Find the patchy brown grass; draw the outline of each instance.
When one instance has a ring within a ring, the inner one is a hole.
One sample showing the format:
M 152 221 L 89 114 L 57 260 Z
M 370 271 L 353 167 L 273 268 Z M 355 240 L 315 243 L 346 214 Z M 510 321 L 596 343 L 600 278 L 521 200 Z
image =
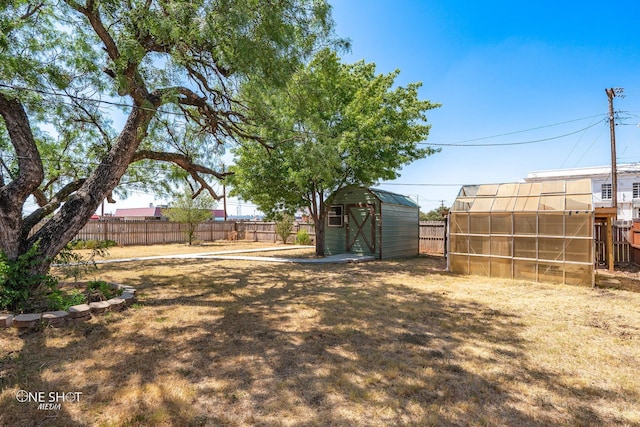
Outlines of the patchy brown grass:
M 487 426 L 492 425 L 536 426 L 557 425 L 640 425 L 640 294 L 616 289 L 597 289 L 458 276 L 443 272 L 443 260 L 434 256 L 413 259 L 342 265 L 305 265 L 209 260 L 160 260 L 99 266 L 98 278 L 133 285 L 139 289 L 138 303 L 126 311 L 98 317 L 73 328 L 53 329 L 19 335 L 14 331 L 0 331 L 0 425 L 119 426 L 168 425 L 178 426 L 449 425 Z M 59 411 L 37 410 L 37 403 L 18 403 L 17 390 L 82 392 L 80 402 L 63 403 Z

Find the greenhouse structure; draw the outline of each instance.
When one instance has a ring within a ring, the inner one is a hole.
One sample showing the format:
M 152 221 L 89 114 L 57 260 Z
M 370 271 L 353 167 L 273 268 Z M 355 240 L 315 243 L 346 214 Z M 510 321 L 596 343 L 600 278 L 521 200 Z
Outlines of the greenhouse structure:
M 451 210 L 449 218 L 448 267 L 452 273 L 569 284 L 594 285 L 594 213 L 590 179 L 575 180 L 462 186 Z

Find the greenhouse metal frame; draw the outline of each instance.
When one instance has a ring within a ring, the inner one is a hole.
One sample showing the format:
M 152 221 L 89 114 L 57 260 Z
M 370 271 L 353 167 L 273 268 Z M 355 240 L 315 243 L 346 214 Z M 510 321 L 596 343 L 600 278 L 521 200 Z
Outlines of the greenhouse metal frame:
M 452 273 L 568 284 L 594 285 L 594 213 L 590 179 L 527 183 L 492 184 L 463 186 L 450 212 L 449 221 L 448 268 Z

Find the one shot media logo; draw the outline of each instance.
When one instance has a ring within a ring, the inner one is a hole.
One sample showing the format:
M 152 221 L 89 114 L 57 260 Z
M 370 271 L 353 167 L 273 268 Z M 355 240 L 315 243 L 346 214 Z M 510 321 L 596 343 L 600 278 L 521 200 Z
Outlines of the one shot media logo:
M 38 410 L 60 410 L 63 403 L 75 403 L 80 401 L 82 392 L 75 392 L 53 391 L 48 392 L 40 391 L 29 391 L 20 389 L 16 394 L 16 400 L 21 403 L 34 403 L 38 404 Z

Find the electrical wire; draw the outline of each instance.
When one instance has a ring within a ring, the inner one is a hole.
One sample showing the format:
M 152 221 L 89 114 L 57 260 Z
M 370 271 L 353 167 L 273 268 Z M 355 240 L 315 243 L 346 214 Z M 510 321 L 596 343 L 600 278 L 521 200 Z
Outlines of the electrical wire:
M 484 147 L 507 146 L 512 146 L 532 144 L 546 142 L 577 134 L 578 133 L 583 132 L 599 124 L 605 120 L 600 120 L 584 128 L 575 131 L 560 135 L 551 137 L 534 140 L 515 142 L 498 143 L 476 144 L 469 144 L 464 141 L 456 143 L 440 143 L 420 142 L 419 144 L 432 146 L 451 147 Z M 470 140 L 467 141 L 473 141 L 483 139 L 495 138 L 512 134 L 514 133 L 498 135 L 491 137 L 486 137 Z M 527 132 L 525 131 L 519 131 L 513 133 Z
M 608 120 L 608 114 L 603 113 L 585 117 L 544 125 L 536 127 L 489 136 L 480 137 L 451 143 L 442 143 L 420 142 L 416 144 L 438 147 L 485 147 L 525 145 L 546 142 L 553 140 L 559 139 L 579 133 L 597 125 L 598 121 L 582 129 L 561 135 L 540 139 L 527 141 L 499 143 L 477 144 L 469 144 L 472 142 L 498 138 L 562 125 L 598 117 L 607 117 L 603 120 Z M 0 82 L 0 87 L 21 91 L 29 91 L 45 95 L 52 96 L 65 97 L 73 99 L 124 108 L 137 108 L 150 111 L 155 111 L 166 114 L 183 115 L 177 112 L 143 107 L 137 107 L 124 103 L 78 96 L 74 96 L 64 93 L 4 84 Z M 292 132 L 288 129 L 273 129 L 283 132 Z M 247 125 L 252 126 L 248 122 Z

